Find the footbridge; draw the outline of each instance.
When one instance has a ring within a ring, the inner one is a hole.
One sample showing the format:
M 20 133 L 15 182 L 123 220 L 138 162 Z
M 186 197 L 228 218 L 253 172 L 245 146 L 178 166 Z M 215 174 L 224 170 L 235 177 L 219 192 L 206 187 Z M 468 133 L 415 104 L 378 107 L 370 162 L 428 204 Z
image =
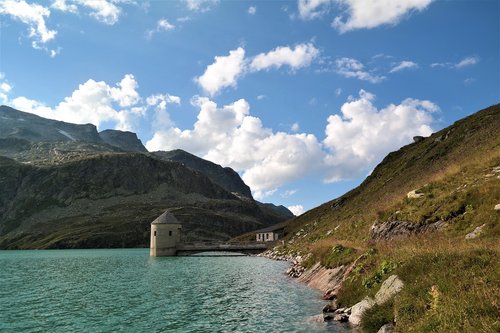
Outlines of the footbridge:
M 184 256 L 204 252 L 233 252 L 247 254 L 257 254 L 262 252 L 268 249 L 271 244 L 259 243 L 226 243 L 204 242 L 197 242 L 195 243 L 178 243 L 176 246 L 176 250 L 175 255 L 180 256 Z

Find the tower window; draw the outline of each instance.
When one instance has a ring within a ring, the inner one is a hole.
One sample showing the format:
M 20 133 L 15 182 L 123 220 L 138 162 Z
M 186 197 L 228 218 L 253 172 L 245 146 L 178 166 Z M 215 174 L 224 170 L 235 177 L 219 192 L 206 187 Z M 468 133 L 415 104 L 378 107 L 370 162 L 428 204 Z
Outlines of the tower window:
M 157 231 L 154 231 L 154 236 L 158 235 L 157 234 Z
M 172 236 L 172 231 L 170 229 L 169 233 L 169 236 Z

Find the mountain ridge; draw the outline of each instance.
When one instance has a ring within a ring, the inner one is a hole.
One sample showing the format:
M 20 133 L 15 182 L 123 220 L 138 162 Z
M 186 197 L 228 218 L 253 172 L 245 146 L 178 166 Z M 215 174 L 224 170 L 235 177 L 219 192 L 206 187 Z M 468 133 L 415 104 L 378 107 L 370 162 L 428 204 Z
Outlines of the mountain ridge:
M 206 161 L 186 152 L 176 151 L 173 155 L 182 155 L 182 161 L 166 158 L 164 153 L 148 153 L 135 133 L 112 130 L 97 132 L 96 126 L 71 124 L 43 118 L 1 105 L 0 111 L 0 183 L 4 190 L 0 195 L 0 248 L 68 248 L 91 247 L 127 247 L 148 246 L 150 222 L 168 208 L 173 211 L 184 225 L 185 240 L 226 240 L 245 232 L 283 221 L 291 216 L 282 210 L 274 211 L 271 206 L 261 207 L 252 197 L 248 187 L 234 170 Z

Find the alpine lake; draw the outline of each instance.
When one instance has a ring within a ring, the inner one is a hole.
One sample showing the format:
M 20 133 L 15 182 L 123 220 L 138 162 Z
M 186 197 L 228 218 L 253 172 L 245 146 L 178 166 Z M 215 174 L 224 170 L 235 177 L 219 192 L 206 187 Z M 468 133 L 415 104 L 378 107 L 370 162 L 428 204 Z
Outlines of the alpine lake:
M 183 257 L 149 257 L 149 249 L 100 249 L 96 250 L 42 250 L 0 251 L 0 332 L 220 332 L 350 332 L 349 328 L 338 323 L 324 323 L 316 319 L 325 303 L 318 291 L 309 288 L 283 274 L 290 264 L 253 256 L 227 256 L 202 254 Z

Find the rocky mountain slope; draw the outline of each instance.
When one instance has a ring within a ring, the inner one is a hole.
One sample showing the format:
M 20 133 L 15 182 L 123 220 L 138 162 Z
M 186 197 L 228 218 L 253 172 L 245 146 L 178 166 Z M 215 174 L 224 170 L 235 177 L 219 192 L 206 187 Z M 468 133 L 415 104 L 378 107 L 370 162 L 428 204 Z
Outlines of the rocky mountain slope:
M 189 168 L 200 172 L 206 175 L 215 183 L 229 191 L 237 195 L 251 199 L 253 199 L 250 189 L 243 181 L 237 173 L 232 169 L 228 167 L 224 168 L 216 164 L 198 157 L 183 150 L 178 149 L 171 151 L 163 151 L 153 152 L 152 155 L 162 160 L 173 161 L 181 163 Z
M 114 130 L 109 129 L 99 132 L 100 138 L 106 143 L 112 146 L 117 147 L 125 151 L 147 152 L 147 150 L 134 132 Z
M 271 256 L 293 256 L 300 262 L 290 275 L 304 275 L 304 281 L 322 290 L 332 302 L 326 311 L 329 317 L 360 324 L 363 332 L 377 332 L 383 324 L 394 325 L 397 332 L 494 332 L 500 330 L 500 323 L 498 319 L 500 294 L 500 241 L 500 105 L 494 105 L 457 122 L 451 126 L 389 154 L 359 187 L 290 221 L 287 226 L 288 237 L 286 243 L 273 251 Z M 382 302 L 378 298 L 386 280 L 396 281 L 395 274 L 404 287 Z
M 245 232 L 282 221 L 290 216 L 284 212 L 276 213 L 260 207 L 259 203 L 253 200 L 247 187 L 233 170 L 227 169 L 184 152 L 184 162 L 179 162 L 161 157 L 162 153 L 147 153 L 135 134 L 130 132 L 106 131 L 99 133 L 93 125 L 76 125 L 46 119 L 2 106 L 0 110 L 0 213 L 0 248 L 71 248 L 94 247 L 133 247 L 149 245 L 149 224 L 168 207 L 183 224 L 183 236 L 186 241 L 201 240 L 225 240 Z M 206 167 L 196 169 L 194 165 L 201 165 Z

